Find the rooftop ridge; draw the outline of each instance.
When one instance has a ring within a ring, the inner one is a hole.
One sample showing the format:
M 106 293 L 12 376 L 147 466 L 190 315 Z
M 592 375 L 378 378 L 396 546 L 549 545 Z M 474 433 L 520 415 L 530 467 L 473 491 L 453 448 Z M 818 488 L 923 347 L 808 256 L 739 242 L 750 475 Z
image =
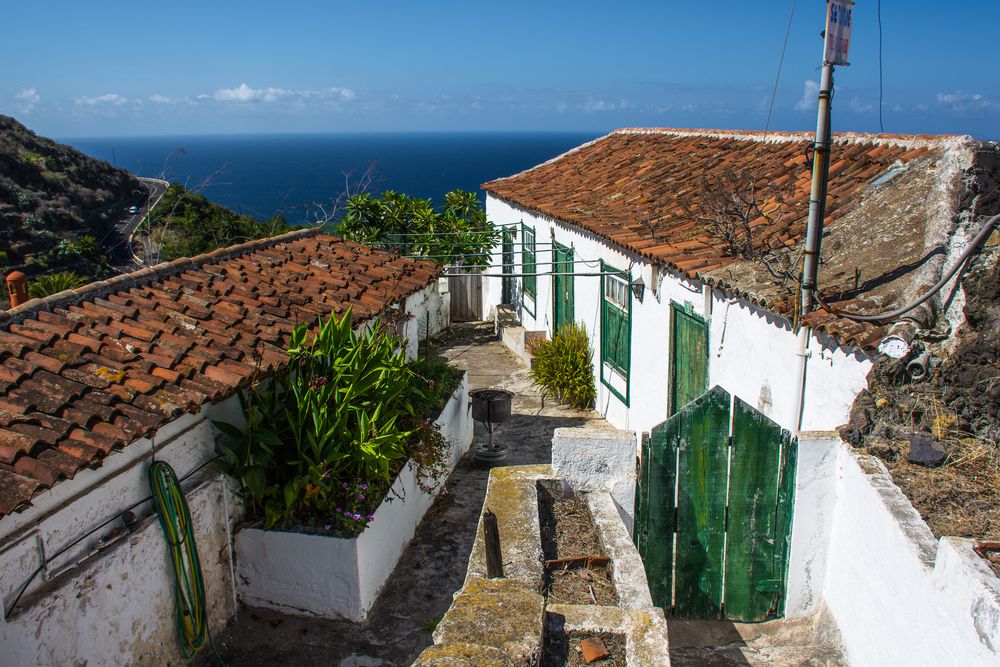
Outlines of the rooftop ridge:
M 618 128 L 605 136 L 622 135 L 653 135 L 657 134 L 682 137 L 701 136 L 709 138 L 730 139 L 746 141 L 759 141 L 769 143 L 783 143 L 799 140 L 808 140 L 814 137 L 814 131 L 734 130 L 699 128 L 632 128 Z M 977 141 L 969 135 L 953 134 L 932 135 L 928 134 L 913 134 L 834 132 L 831 137 L 835 143 L 866 143 L 876 145 L 886 144 L 909 148 L 922 147 L 945 147 Z
M 66 290 L 43 298 L 34 298 L 16 307 L 0 312 L 0 327 L 19 323 L 37 313 L 75 305 L 85 300 L 102 298 L 120 291 L 150 283 L 161 278 L 166 278 L 193 268 L 199 268 L 211 262 L 228 260 L 267 247 L 319 234 L 319 226 L 290 231 L 277 236 L 251 240 L 246 242 L 213 250 L 193 257 L 184 257 L 114 276 L 106 280 L 88 283 L 78 288 Z

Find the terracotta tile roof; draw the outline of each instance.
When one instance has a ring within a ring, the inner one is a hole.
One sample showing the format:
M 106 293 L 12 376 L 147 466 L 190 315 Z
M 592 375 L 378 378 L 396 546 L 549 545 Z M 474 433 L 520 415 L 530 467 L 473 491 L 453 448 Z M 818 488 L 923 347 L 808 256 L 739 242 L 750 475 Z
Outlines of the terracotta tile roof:
M 719 131 L 715 130 L 621 129 L 522 173 L 484 183 L 483 189 L 505 201 L 577 227 L 687 276 L 737 293 L 766 308 L 788 317 L 794 313 L 794 289 L 777 290 L 759 280 L 753 286 L 732 278 L 746 261 L 727 253 L 726 244 L 713 236 L 699 217 L 704 217 L 705 182 L 717 182 L 728 173 L 750 170 L 759 182 L 768 184 L 770 194 L 760 205 L 770 216 L 752 221 L 755 243 L 772 248 L 790 248 L 804 242 L 811 178 L 812 133 Z M 940 157 L 949 141 L 957 142 L 968 138 L 919 135 L 873 135 L 837 134 L 832 151 L 825 231 L 831 230 L 854 209 L 873 180 L 894 166 L 928 162 Z M 855 324 L 821 311 L 811 314 L 808 323 L 848 343 L 868 349 L 881 338 L 881 327 Z M 834 300 L 838 308 L 864 303 L 864 298 Z
M 0 517 L 25 507 L 34 495 L 85 468 L 99 466 L 103 456 L 155 431 L 184 412 L 195 412 L 204 404 L 231 395 L 258 370 L 272 370 L 286 360 L 284 349 L 294 325 L 353 307 L 356 319 L 368 319 L 390 304 L 424 288 L 440 274 L 433 263 L 406 259 L 306 229 L 144 269 L 0 312 Z

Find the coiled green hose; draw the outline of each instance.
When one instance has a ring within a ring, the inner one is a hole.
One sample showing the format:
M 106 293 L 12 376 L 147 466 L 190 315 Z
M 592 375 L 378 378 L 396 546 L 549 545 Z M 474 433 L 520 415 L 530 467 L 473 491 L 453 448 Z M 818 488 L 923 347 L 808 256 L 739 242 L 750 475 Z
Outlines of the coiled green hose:
M 154 461 L 148 469 L 147 476 L 161 527 L 164 533 L 174 573 L 176 623 L 181 651 L 184 658 L 189 659 L 205 646 L 206 640 L 210 638 L 207 620 L 205 591 L 189 508 L 175 472 L 170 465 L 162 461 Z

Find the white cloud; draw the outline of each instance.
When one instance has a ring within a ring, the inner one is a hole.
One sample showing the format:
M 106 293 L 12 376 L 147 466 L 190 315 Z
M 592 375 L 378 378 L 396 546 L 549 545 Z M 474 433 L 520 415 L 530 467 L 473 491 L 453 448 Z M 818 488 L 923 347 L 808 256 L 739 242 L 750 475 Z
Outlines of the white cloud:
M 345 102 L 354 100 L 356 96 L 353 90 L 348 88 L 332 87 L 320 90 L 292 90 L 274 87 L 260 88 L 251 88 L 245 82 L 235 88 L 225 88 L 216 90 L 211 97 L 220 102 L 249 103 L 274 103 L 282 101 L 302 102 L 307 100 L 318 101 Z M 209 97 L 200 95 L 199 99 Z
M 795 104 L 795 110 L 800 111 L 805 111 L 817 109 L 817 101 L 819 90 L 819 83 L 812 80 L 805 80 L 802 98 Z
M 171 104 L 176 101 L 172 98 L 158 94 L 153 95 L 149 96 L 148 100 L 156 104 Z
M 875 106 L 870 103 L 863 103 L 860 98 L 854 95 L 849 101 L 848 106 L 852 112 L 862 114 L 871 113 L 875 110 Z
M 74 98 L 74 101 L 78 106 L 90 108 L 98 108 L 119 107 L 128 103 L 128 98 L 115 93 L 110 93 L 98 96 L 86 96 Z
M 936 98 L 938 106 L 959 113 L 964 112 L 980 110 L 1000 109 L 1000 103 L 995 102 L 978 93 L 966 93 L 962 91 L 956 91 L 951 93 L 937 93 Z
M 22 90 L 15 95 L 15 99 L 17 103 L 16 109 L 21 113 L 28 114 L 41 102 L 41 98 L 34 87 L 30 87 Z
M 599 112 L 614 111 L 617 109 L 627 109 L 633 106 L 629 101 L 623 98 L 617 102 L 598 99 L 589 96 L 579 107 L 588 112 Z
M 560 101 L 556 106 L 556 113 L 565 113 L 568 109 L 568 104 L 564 101 Z

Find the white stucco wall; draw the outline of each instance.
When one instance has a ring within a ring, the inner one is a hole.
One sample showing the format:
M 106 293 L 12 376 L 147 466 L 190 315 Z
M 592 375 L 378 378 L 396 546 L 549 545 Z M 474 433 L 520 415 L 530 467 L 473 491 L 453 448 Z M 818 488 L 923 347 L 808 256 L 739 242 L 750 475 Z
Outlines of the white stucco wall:
M 137 663 L 176 664 L 181 662 L 174 620 L 173 580 L 164 538 L 150 501 L 132 510 L 142 523 L 135 532 L 101 551 L 95 551 L 97 539 L 122 524 L 117 521 L 88 538 L 50 565 L 53 580 L 38 575 L 14 610 L 11 620 L 0 624 L 0 644 L 4 653 L 3 663 L 11 665 L 73 664 L 112 665 Z M 0 582 L 5 608 L 10 605 L 19 586 L 40 563 L 38 540 L 50 556 L 83 533 L 150 494 L 145 474 L 152 456 L 170 463 L 181 477 L 214 456 L 213 418 L 238 419 L 238 406 L 234 399 L 219 405 L 206 407 L 198 415 L 187 415 L 161 428 L 152 438 L 143 439 L 107 458 L 101 468 L 84 471 L 35 498 L 31 509 L 0 519 Z M 210 627 L 217 632 L 236 611 L 228 527 L 240 510 L 229 482 L 210 465 L 183 483 L 191 511 L 205 584 Z
M 797 418 L 801 393 L 802 357 L 798 338 L 786 320 L 738 299 L 667 271 L 656 270 L 644 259 L 579 230 L 487 195 L 487 214 L 498 225 L 526 224 L 536 230 L 538 272 L 550 271 L 552 240 L 574 249 L 574 260 L 591 260 L 590 264 L 575 263 L 574 273 L 600 273 L 600 259 L 618 270 L 630 270 L 633 279 L 641 276 L 646 286 L 642 303 L 632 298 L 630 391 L 628 407 L 597 379 L 598 396 L 595 407 L 616 427 L 642 433 L 667 417 L 671 303 L 686 306 L 709 323 L 709 386 L 718 385 L 753 406 L 790 431 L 826 431 L 845 423 L 855 396 L 865 385 L 871 362 L 868 356 L 839 345 L 824 335 L 810 335 L 806 354 L 805 401 L 801 426 Z M 595 276 L 577 276 L 574 280 L 576 320 L 586 326 L 594 351 L 594 378 L 600 378 L 601 280 Z M 520 318 L 525 329 L 552 331 L 552 277 L 539 274 L 535 303 L 516 289 Z M 500 302 L 501 279 L 488 277 L 484 281 L 484 312 L 489 312 Z M 498 249 L 489 273 L 500 274 Z M 515 245 L 515 265 L 522 263 L 521 246 Z
M 883 464 L 873 457 L 855 455 L 849 446 L 842 445 L 839 452 L 838 499 L 830 546 L 824 595 L 829 610 L 839 627 L 849 663 L 858 667 L 890 665 L 1000 665 L 1000 581 L 979 557 L 973 554 L 970 541 L 953 538 L 935 539 L 927 525 L 891 479 Z
M 439 280 L 433 282 L 421 290 L 407 297 L 405 304 L 405 312 L 409 314 L 402 326 L 400 332 L 407 341 L 407 357 L 413 360 L 423 348 L 428 337 L 432 337 L 450 325 L 449 301 L 447 294 L 441 294 L 442 285 L 446 286 L 447 280 Z

